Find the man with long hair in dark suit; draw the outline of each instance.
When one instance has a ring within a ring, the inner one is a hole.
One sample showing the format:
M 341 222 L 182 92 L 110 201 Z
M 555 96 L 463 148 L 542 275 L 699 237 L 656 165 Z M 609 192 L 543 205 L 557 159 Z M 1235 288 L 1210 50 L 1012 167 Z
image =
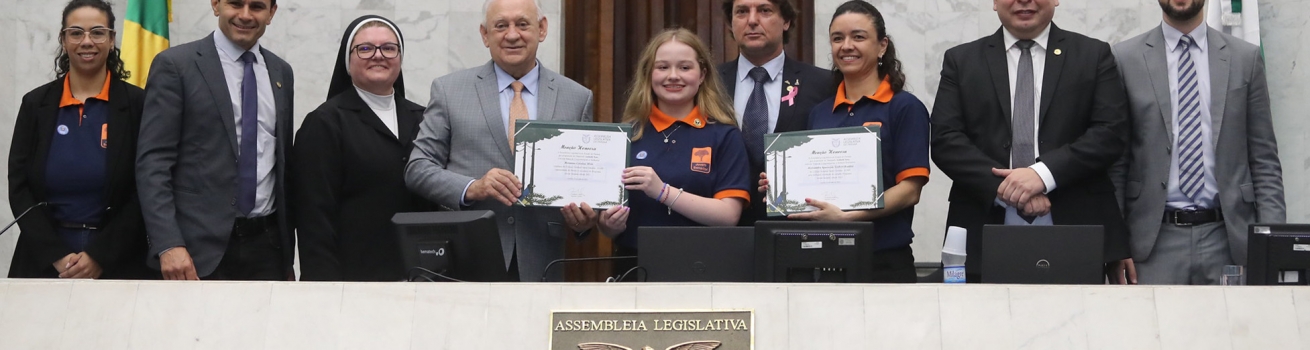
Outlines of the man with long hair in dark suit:
M 717 67 L 728 94 L 733 97 L 738 124 L 742 129 L 751 165 L 752 183 L 765 171 L 763 134 L 803 130 L 807 128 L 808 115 L 815 104 L 835 94 L 836 86 L 831 72 L 786 56 L 782 46 L 788 41 L 791 27 L 796 24 L 798 13 L 791 0 L 723 0 L 722 7 L 733 37 L 738 46 L 739 57 Z M 766 203 L 761 192 L 753 192 L 750 204 L 740 218 L 741 226 L 751 226 L 757 220 L 765 218 Z

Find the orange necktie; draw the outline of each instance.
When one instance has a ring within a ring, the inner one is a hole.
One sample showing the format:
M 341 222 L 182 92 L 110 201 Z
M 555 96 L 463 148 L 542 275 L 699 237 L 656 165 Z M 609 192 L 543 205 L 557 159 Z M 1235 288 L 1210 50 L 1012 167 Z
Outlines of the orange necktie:
M 524 87 L 523 83 L 519 81 L 515 81 L 511 83 L 511 87 L 514 91 L 514 96 L 510 104 L 508 130 L 508 140 L 512 151 L 515 147 L 514 139 L 515 131 L 515 121 L 520 120 L 529 120 L 529 115 L 528 110 L 522 96 L 522 91 Z

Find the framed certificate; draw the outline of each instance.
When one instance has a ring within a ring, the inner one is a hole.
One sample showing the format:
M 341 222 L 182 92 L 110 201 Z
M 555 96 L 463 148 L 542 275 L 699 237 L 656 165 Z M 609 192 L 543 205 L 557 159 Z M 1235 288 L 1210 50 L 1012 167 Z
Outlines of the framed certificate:
M 766 169 L 771 184 L 765 196 L 768 216 L 780 216 L 818 210 L 805 204 L 805 198 L 811 198 L 827 202 L 846 210 L 878 209 L 883 207 L 882 169 L 880 148 L 879 125 L 768 134 L 764 134 Z
M 626 124 L 579 122 L 560 122 L 517 120 L 515 124 L 514 148 L 515 174 L 525 186 L 518 204 L 525 206 L 562 207 L 570 203 L 586 203 L 595 208 L 603 209 L 626 203 L 626 191 L 620 181 L 623 169 L 628 166 L 631 126 Z

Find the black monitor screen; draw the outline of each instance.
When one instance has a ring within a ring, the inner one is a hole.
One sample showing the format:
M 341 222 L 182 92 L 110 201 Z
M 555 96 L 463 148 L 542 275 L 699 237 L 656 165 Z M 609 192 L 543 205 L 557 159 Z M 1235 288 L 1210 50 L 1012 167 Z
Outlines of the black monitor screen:
M 410 280 L 423 280 L 440 281 L 451 280 L 489 282 L 508 281 L 508 274 L 504 262 L 497 228 L 492 211 L 476 211 L 428 212 L 396 213 L 391 220 L 395 224 L 402 256 Z
M 1310 272 L 1310 224 L 1253 224 L 1249 228 L 1247 280 L 1247 285 L 1307 285 L 1308 272 Z
M 786 282 L 867 283 L 872 282 L 872 274 L 874 242 L 874 228 L 872 223 L 862 222 L 758 221 L 755 227 L 755 255 L 756 259 L 755 278 L 756 282 Z

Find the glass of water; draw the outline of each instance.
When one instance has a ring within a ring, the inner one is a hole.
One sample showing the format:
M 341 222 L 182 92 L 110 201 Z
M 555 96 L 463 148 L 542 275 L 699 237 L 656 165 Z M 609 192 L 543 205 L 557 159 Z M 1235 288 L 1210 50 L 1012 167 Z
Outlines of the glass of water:
M 1232 286 L 1245 285 L 1245 270 L 1243 265 L 1227 265 L 1223 267 L 1223 273 L 1221 277 L 1221 285 Z

